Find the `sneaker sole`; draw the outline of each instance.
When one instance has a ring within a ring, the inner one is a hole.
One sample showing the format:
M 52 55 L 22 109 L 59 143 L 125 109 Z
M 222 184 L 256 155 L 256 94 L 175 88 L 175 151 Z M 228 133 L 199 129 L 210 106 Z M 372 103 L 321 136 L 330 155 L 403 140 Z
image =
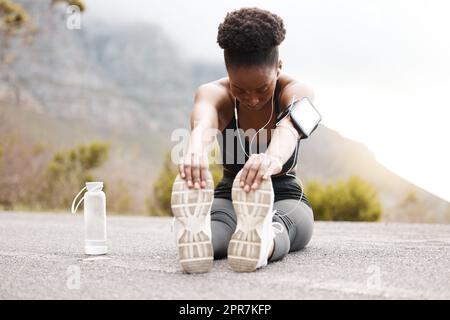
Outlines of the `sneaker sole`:
M 209 271 L 213 264 L 213 247 L 210 237 L 205 231 L 205 229 L 210 230 L 210 222 L 208 218 L 214 196 L 214 184 L 212 179 L 206 180 L 206 187 L 202 189 L 189 189 L 185 180 L 177 175 L 173 185 L 171 199 L 171 208 L 174 216 L 183 228 L 181 237 L 177 238 L 177 244 L 180 264 L 185 272 L 190 273 L 203 273 Z
M 259 188 L 253 191 L 247 193 L 239 186 L 239 178 L 240 174 L 239 172 L 233 183 L 232 190 L 232 197 L 233 205 L 237 219 L 236 231 L 232 236 L 228 248 L 228 259 L 230 267 L 235 271 L 240 272 L 250 272 L 255 271 L 261 254 L 262 241 L 260 232 L 262 232 L 264 220 L 271 211 L 270 209 L 272 205 L 274 198 L 272 183 L 270 179 L 263 181 Z

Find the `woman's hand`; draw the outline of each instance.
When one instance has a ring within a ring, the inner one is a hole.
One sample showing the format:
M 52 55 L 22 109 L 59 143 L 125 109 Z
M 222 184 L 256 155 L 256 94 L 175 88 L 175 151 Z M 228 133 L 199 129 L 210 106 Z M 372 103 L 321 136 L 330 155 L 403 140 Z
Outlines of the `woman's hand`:
M 190 188 L 194 187 L 195 189 L 204 188 L 206 187 L 206 180 L 211 177 L 211 175 L 208 169 L 209 165 L 207 155 L 193 152 L 187 152 L 181 159 L 178 167 L 181 178 L 186 180 L 189 189 Z
M 281 172 L 283 164 L 279 158 L 275 156 L 264 153 L 258 154 L 252 154 L 246 163 L 241 171 L 240 182 L 240 187 L 245 189 L 243 190 L 247 192 L 251 190 L 256 190 L 261 184 L 263 180 L 267 180 L 270 176 Z

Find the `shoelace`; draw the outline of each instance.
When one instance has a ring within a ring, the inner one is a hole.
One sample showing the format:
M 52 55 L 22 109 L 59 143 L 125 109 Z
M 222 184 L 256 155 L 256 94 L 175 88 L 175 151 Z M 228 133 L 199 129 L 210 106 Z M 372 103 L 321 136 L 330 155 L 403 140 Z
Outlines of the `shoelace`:
M 282 233 L 284 228 L 282 224 L 278 222 L 272 222 L 272 228 L 275 234 L 277 234 Z M 280 228 L 277 228 L 278 227 Z

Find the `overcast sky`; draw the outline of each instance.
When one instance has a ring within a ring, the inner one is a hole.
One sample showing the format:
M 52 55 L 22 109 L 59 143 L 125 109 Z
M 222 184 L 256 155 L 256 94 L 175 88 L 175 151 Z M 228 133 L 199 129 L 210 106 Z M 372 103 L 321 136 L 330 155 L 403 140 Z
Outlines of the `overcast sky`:
M 343 136 L 365 143 L 374 153 L 378 161 L 399 175 L 420 186 L 450 201 L 450 174 L 449 165 L 450 111 L 450 18 L 450 1 L 407 1 L 393 0 L 361 1 L 353 0 L 329 1 L 325 0 L 307 1 L 189 1 L 175 0 L 171 1 L 133 0 L 121 1 L 99 0 L 87 0 L 87 15 L 115 22 L 141 21 L 160 24 L 169 36 L 188 56 L 216 62 L 223 62 L 222 51 L 216 42 L 217 28 L 228 12 L 246 6 L 256 6 L 278 14 L 284 21 L 287 31 L 286 38 L 280 47 L 280 56 L 284 63 L 284 72 L 313 88 L 316 95 L 316 105 L 323 116 L 323 124 L 340 132 Z

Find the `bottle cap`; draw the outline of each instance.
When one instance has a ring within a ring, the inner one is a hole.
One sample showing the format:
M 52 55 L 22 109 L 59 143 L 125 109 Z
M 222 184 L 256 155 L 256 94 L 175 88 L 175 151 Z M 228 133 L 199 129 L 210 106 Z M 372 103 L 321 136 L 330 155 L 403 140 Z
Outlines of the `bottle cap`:
M 103 187 L 103 182 L 86 182 L 86 185 L 87 191 L 101 191 Z
M 71 211 L 73 214 L 76 213 L 77 210 L 79 206 L 84 199 L 84 194 L 83 196 L 77 204 L 75 205 L 77 199 L 82 193 L 86 188 L 88 192 L 102 191 L 103 186 L 103 182 L 85 182 L 86 186 L 81 189 L 74 199 L 72 203 Z

